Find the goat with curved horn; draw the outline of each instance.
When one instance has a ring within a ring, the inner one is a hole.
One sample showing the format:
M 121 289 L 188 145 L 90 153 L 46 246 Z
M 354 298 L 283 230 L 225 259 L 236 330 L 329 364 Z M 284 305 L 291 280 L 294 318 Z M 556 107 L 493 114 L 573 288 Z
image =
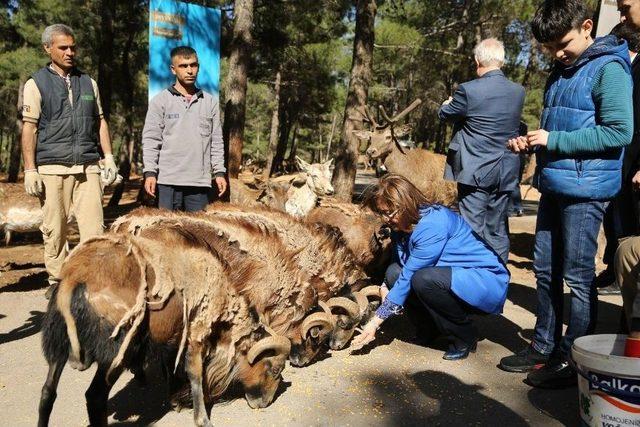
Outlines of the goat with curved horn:
M 363 316 L 366 311 L 367 311 L 369 304 L 368 300 L 366 295 L 361 293 L 362 292 L 358 291 L 353 294 L 358 306 L 360 316 Z
M 313 313 L 306 317 L 301 326 L 301 331 L 302 337 L 306 337 L 309 331 L 313 328 L 317 326 L 322 326 L 322 330 L 328 332 L 334 328 L 334 322 L 333 317 L 325 312 L 316 312 L 318 313 Z
M 260 355 L 266 351 L 271 350 L 278 354 L 288 355 L 291 349 L 291 344 L 288 338 L 278 335 L 263 338 L 250 348 L 247 354 L 247 360 L 249 364 L 253 365 L 259 355 Z
M 358 292 L 366 297 L 375 297 L 381 299 L 381 290 L 380 286 L 372 285 L 364 288 L 359 291 Z
M 360 305 L 346 297 L 333 297 L 326 302 L 332 308 L 337 307 L 341 308 L 347 312 L 350 317 L 355 319 L 359 318 L 361 311 L 359 306 Z

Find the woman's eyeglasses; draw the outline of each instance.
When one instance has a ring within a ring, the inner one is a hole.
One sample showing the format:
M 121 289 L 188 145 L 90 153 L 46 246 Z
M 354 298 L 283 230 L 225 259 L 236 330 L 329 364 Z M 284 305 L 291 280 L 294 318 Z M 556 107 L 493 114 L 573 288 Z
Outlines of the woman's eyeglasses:
M 396 209 L 390 212 L 382 212 L 380 213 L 382 217 L 389 221 L 393 219 L 397 214 L 399 211 L 399 209 Z

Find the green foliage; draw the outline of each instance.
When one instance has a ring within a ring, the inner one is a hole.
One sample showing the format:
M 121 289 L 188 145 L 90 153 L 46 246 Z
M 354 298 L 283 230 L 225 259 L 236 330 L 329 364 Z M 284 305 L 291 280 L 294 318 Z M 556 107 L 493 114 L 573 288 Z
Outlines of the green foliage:
M 446 150 L 447 131 L 437 120 L 436 111 L 442 101 L 452 94 L 456 85 L 475 77 L 472 50 L 478 40 L 491 36 L 503 39 L 507 50 L 506 74 L 512 79 L 525 84 L 527 93 L 523 117 L 530 128 L 537 128 L 548 61 L 540 54 L 531 36 L 528 23 L 541 0 L 379 0 L 375 31 L 373 78 L 369 92 L 369 106 L 382 105 L 391 113 L 399 111 L 416 98 L 421 97 L 425 104 L 408 119 L 414 126 L 414 139 L 437 150 Z M 353 53 L 354 5 L 352 0 L 255 0 L 253 33 L 254 45 L 249 73 L 244 155 L 261 159 L 266 157 L 273 111 L 277 109 L 280 120 L 278 135 L 290 145 L 295 135 L 298 152 L 308 157 L 326 153 L 328 139 L 334 122 L 333 148 L 339 138 Z M 61 21 L 75 29 L 80 50 L 80 66 L 96 80 L 101 59 L 101 14 L 108 0 L 21 0 L 3 3 L 0 13 L 0 131 L 5 137 L 15 131 L 19 84 L 47 60 L 40 45 L 40 35 L 46 25 Z M 116 150 L 130 139 L 139 143 L 147 105 L 148 17 L 148 0 L 115 1 L 113 49 L 111 110 L 110 125 Z M 199 4 L 223 7 L 221 83 L 225 82 L 230 35 L 232 30 L 233 2 L 229 0 L 192 0 Z M 279 105 L 275 104 L 274 81 L 278 70 L 283 78 Z M 7 144 L 0 143 L 0 159 L 6 159 Z M 220 98 L 224 101 L 225 89 L 222 85 Z

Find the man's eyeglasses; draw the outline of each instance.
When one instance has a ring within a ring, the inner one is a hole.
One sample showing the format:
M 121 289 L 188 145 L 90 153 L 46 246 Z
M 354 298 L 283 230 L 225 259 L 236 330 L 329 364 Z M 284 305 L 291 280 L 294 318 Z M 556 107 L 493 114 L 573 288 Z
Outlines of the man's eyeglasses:
M 399 211 L 399 209 L 396 209 L 390 212 L 381 212 L 381 216 L 387 220 L 391 220 L 396 216 Z

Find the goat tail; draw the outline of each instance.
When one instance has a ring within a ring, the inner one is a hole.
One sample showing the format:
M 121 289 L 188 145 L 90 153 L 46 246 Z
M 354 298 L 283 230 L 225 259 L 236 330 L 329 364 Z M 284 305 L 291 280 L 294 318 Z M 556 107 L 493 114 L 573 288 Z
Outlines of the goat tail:
M 73 317 L 71 307 L 75 286 L 76 284 L 63 279 L 59 285 L 56 297 L 57 307 L 63 318 L 66 325 L 67 333 L 71 349 L 68 360 L 70 365 L 75 369 L 82 371 L 88 368 L 90 364 L 84 363 L 83 358 L 75 318 Z

